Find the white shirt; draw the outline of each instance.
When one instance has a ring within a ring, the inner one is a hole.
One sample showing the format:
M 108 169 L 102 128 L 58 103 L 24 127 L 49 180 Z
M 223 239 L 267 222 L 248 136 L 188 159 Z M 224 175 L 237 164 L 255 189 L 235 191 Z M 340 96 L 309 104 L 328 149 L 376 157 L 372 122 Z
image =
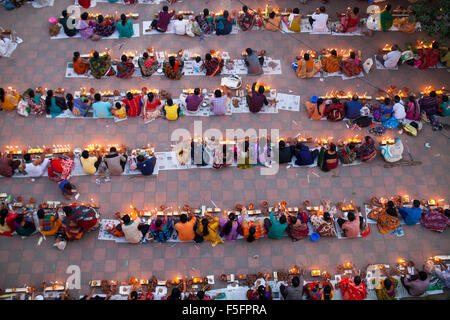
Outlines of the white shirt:
M 0 56 L 4 56 L 8 53 L 10 44 L 11 44 L 11 40 L 7 38 L 2 38 L 4 39 L 0 39 Z
M 45 170 L 46 170 L 50 160 L 47 157 L 40 165 L 36 166 L 32 163 L 27 163 L 25 169 L 26 172 L 28 177 L 38 177 L 42 176 L 45 172 Z
M 189 20 L 175 20 L 174 23 L 175 33 L 178 35 L 185 35 L 186 33 L 186 27 L 189 22 Z
M 324 32 L 328 31 L 327 24 L 328 18 L 328 14 L 324 13 L 318 13 L 320 14 L 314 13 L 312 15 L 312 19 L 316 20 L 313 23 L 313 31 L 318 32 Z
M 401 102 L 397 102 L 399 103 L 394 104 L 393 109 L 393 113 L 394 117 L 398 120 L 401 120 L 405 118 L 406 116 L 405 108 Z
M 383 56 L 384 62 L 384 66 L 387 68 L 393 68 L 398 65 L 397 64 L 402 55 L 401 52 L 396 50 L 397 51 L 392 51 Z

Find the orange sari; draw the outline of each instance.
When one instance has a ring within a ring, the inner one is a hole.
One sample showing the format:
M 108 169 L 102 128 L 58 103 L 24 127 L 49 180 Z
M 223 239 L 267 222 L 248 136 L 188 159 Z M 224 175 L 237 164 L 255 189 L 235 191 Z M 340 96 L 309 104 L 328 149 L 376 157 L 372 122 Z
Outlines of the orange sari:
M 76 60 L 78 61 L 73 60 L 73 67 L 74 71 L 78 74 L 84 74 L 88 71 L 90 67 L 88 63 L 84 63 L 81 59 Z

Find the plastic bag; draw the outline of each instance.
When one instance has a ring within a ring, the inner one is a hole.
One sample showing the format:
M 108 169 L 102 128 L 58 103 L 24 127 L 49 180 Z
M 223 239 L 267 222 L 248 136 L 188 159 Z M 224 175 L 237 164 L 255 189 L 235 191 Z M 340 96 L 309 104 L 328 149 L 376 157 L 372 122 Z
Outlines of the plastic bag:
M 369 72 L 373 64 L 373 60 L 372 58 L 368 58 L 363 64 L 363 68 L 366 73 L 370 73 Z
M 53 244 L 53 246 L 54 246 L 60 250 L 64 250 L 67 244 L 67 241 L 63 240 L 64 241 L 58 241 Z

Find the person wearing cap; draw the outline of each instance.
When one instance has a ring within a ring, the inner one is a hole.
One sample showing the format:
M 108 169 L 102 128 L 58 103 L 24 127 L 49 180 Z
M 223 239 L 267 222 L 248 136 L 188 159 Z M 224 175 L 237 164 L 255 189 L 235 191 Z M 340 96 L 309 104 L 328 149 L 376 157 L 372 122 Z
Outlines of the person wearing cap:
M 311 102 L 307 101 L 305 102 L 305 106 L 308 116 L 311 120 L 322 120 L 320 119 L 324 117 L 325 104 L 323 99 L 316 96 L 312 96 Z M 328 104 L 331 103 L 331 100 L 327 100 Z

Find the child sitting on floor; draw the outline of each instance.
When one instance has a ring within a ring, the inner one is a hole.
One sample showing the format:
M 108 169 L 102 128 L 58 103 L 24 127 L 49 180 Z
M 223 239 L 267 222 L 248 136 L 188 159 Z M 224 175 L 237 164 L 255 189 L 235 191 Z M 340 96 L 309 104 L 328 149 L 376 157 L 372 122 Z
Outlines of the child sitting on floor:
M 126 110 L 125 104 L 121 104 L 120 102 L 116 102 L 115 105 L 115 109 L 111 109 L 111 113 L 116 117 L 120 119 L 122 119 L 126 118 L 127 115 Z

